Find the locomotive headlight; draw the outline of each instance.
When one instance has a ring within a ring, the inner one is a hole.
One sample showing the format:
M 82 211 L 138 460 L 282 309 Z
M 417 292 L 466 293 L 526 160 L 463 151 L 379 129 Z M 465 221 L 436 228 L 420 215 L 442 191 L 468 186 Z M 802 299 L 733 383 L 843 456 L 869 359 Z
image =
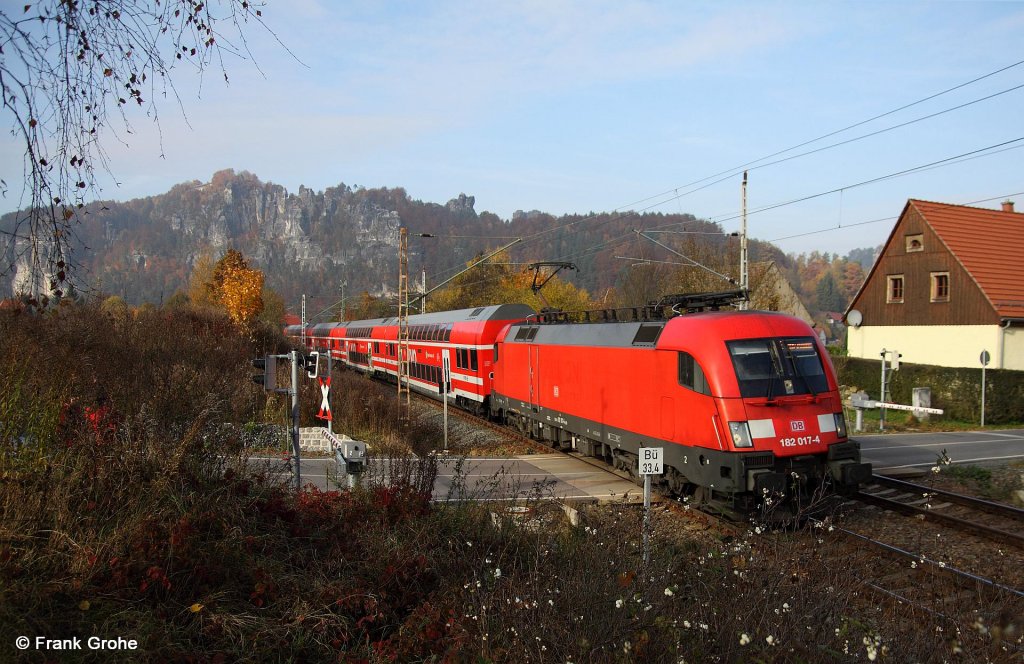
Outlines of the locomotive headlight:
M 842 412 L 838 412 L 834 414 L 837 436 L 841 438 L 847 437 L 847 430 L 844 413 Z
M 740 422 L 728 422 L 734 446 L 740 448 L 752 447 L 752 440 L 747 421 Z

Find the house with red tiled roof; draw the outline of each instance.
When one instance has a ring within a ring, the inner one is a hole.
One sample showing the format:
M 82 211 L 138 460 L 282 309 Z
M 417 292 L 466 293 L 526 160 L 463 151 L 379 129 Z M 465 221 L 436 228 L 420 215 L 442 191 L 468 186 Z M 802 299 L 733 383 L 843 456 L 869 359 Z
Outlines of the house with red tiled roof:
M 1013 201 L 1004 201 L 999 210 L 938 203 L 912 199 L 907 202 L 880 255 L 844 315 L 848 328 L 847 348 L 851 357 L 879 359 L 883 349 L 899 351 L 903 362 L 952 367 L 979 367 L 982 351 L 989 352 L 989 368 L 1024 370 L 1024 214 L 1015 211 Z

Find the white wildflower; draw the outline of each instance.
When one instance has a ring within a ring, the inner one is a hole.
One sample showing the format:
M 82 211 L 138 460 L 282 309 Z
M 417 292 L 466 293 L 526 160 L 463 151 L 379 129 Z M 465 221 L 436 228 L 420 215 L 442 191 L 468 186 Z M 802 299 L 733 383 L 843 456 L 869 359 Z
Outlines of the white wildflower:
M 624 601 L 621 599 L 617 599 L 615 603 L 616 608 L 622 608 L 624 605 Z
M 745 646 L 749 644 L 751 641 L 750 637 L 745 633 L 742 633 L 739 641 L 741 646 Z

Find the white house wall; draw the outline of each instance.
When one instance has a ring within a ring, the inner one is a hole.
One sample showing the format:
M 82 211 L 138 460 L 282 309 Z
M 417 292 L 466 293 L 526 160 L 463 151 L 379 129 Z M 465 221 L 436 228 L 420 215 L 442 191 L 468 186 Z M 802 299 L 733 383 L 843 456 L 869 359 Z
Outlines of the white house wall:
M 901 352 L 901 362 L 951 367 L 980 368 L 980 353 L 986 349 L 992 357 L 988 367 L 1024 370 L 1024 329 L 1010 328 L 1004 331 L 1000 326 L 862 326 L 848 328 L 847 346 L 849 356 L 878 360 L 883 349 Z
M 1005 330 L 1003 338 L 1005 358 L 1005 369 L 1024 370 L 1024 328 L 1016 327 L 1012 327 Z

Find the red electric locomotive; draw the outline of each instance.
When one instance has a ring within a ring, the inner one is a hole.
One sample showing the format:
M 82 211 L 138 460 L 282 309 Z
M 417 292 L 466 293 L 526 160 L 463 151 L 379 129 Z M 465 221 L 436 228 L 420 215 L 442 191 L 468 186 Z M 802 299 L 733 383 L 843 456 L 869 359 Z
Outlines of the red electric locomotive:
M 538 439 L 600 458 L 636 474 L 639 447 L 663 447 L 666 485 L 678 495 L 693 494 L 698 501 L 723 500 L 745 511 L 754 508 L 765 495 L 806 495 L 827 481 L 841 487 L 853 487 L 870 478 L 871 466 L 860 462 L 859 443 L 849 440 L 832 362 L 814 332 L 800 319 L 767 311 L 713 311 L 689 313 L 667 319 L 591 322 L 563 322 L 566 316 L 541 316 L 508 327 L 495 344 L 495 378 L 490 413 Z

